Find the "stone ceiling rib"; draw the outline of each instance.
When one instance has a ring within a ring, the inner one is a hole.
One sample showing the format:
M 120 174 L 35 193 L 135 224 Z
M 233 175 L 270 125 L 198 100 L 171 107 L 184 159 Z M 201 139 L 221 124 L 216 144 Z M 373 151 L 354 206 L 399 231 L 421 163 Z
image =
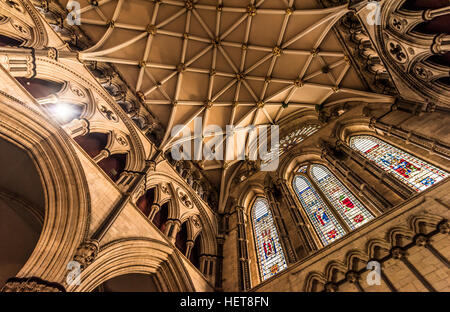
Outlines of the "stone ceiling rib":
M 360 80 L 349 84 L 348 74 L 354 70 L 331 29 L 340 18 L 348 12 L 346 5 L 328 8 L 295 9 L 295 0 L 278 0 L 242 1 L 242 5 L 229 6 L 226 0 L 219 0 L 213 5 L 202 0 L 189 1 L 169 0 L 146 1 L 136 0 L 101 0 L 96 7 L 86 4 L 81 10 L 81 28 L 96 40 L 93 46 L 79 53 L 81 60 L 115 64 L 120 72 L 151 111 L 153 107 L 167 116 L 165 123 L 166 131 L 160 147 L 163 151 L 170 149 L 176 137 L 171 135 L 176 122 L 183 121 L 183 126 L 176 129 L 175 134 L 179 134 L 190 125 L 196 117 L 203 117 L 203 129 L 218 120 L 237 126 L 276 124 L 287 118 L 287 112 L 300 112 L 306 109 L 312 110 L 317 105 L 331 105 L 342 101 L 332 96 L 336 93 L 345 92 L 351 100 L 388 101 L 386 96 L 367 92 Z M 227 165 L 211 161 L 205 164 L 204 170 L 211 171 L 222 170 L 221 179 L 225 180 L 227 168 L 236 161 L 228 161 Z M 272 39 L 259 40 L 261 33 Z M 134 5 L 141 10 L 131 12 Z M 266 28 L 262 27 L 266 21 L 271 25 Z M 178 39 L 182 43 L 171 46 Z M 225 144 L 224 138 L 219 145 Z

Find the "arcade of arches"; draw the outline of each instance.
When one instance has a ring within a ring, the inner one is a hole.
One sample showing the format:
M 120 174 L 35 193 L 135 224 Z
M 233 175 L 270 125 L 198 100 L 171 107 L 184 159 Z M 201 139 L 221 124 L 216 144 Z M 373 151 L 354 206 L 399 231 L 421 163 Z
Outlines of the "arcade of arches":
M 4 292 L 88 292 L 281 291 L 304 292 L 330 291 L 361 292 L 450 291 L 450 34 L 450 2 L 442 0 L 151 0 L 78 0 L 79 8 L 67 8 L 68 0 L 0 0 L 0 289 Z M 254 160 L 251 136 L 226 128 L 261 129 L 267 125 L 279 125 L 279 142 L 271 141 L 265 156 Z M 196 160 L 179 159 L 173 154 L 181 141 L 184 155 L 199 145 L 209 149 L 215 157 L 194 154 Z M 233 157 L 219 157 L 229 142 L 238 142 L 240 149 Z M 279 157 L 278 167 L 266 170 L 271 157 Z

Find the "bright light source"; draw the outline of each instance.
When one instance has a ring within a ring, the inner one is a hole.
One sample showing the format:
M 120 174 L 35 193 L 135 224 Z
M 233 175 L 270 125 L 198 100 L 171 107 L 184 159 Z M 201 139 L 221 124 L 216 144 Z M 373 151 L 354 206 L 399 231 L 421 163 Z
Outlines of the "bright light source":
M 67 123 L 68 122 L 72 120 L 76 113 L 73 107 L 70 105 L 66 103 L 59 102 L 54 105 L 51 109 L 56 118 L 61 122 Z

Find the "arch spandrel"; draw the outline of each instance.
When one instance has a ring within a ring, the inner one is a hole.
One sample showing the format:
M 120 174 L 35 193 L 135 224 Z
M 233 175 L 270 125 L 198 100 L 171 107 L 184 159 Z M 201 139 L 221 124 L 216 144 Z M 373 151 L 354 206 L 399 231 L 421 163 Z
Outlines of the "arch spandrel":
M 85 176 L 80 163 L 73 148 L 67 141 L 67 135 L 41 114 L 29 108 L 26 104 L 6 96 L 5 91 L 1 89 L 0 96 L 2 102 L 0 132 L 2 137 L 20 146 L 31 155 L 40 171 L 42 182 L 46 191 L 46 198 L 45 219 L 43 232 L 33 254 L 17 276 L 24 277 L 36 276 L 46 280 L 62 283 L 66 273 L 66 265 L 71 259 L 81 241 L 86 237 L 90 216 L 90 205 L 88 189 Z M 7 81 L 11 78 L 1 69 L 0 77 L 3 81 Z M 24 98 L 28 97 L 19 87 L 17 95 Z

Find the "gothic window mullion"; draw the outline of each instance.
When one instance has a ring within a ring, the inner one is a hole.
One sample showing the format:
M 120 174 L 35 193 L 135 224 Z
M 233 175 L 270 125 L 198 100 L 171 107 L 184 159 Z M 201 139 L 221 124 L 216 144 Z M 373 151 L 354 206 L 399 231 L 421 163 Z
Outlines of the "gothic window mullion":
M 325 195 L 317 184 L 312 177 L 310 172 L 311 168 L 311 166 L 309 166 L 308 171 L 308 178 L 310 182 L 314 187 L 319 195 L 328 207 L 340 224 L 345 230 L 348 233 L 352 231 L 352 230 L 347 224 L 344 220 L 339 213 Z
M 288 257 L 287 258 L 288 262 L 293 263 L 297 261 L 297 257 L 286 229 L 286 226 L 282 216 L 281 217 L 280 209 L 279 205 L 274 198 L 271 188 L 265 188 L 265 194 L 269 201 L 270 206 L 272 209 L 273 217 L 276 222 L 274 222 L 277 230 L 281 238 L 281 243 L 283 248 L 286 252 Z
M 402 198 L 407 199 L 413 195 L 414 191 L 409 187 L 405 185 L 399 181 L 391 174 L 385 171 L 377 166 L 367 159 L 360 153 L 354 150 L 344 142 L 338 141 L 337 145 L 340 150 L 344 152 L 357 164 L 364 170 L 380 181 L 383 184 L 392 190 L 396 194 Z
M 350 168 L 342 161 L 334 158 L 329 154 L 325 153 L 323 157 L 331 166 L 330 169 L 333 173 L 341 178 L 347 182 L 347 186 L 351 188 L 354 194 L 362 194 L 363 198 L 360 196 L 357 197 L 375 208 L 377 215 L 387 210 L 392 207 L 392 204 L 388 201 L 376 191 L 373 187 L 369 185 L 359 176 L 352 172 Z M 363 200 L 367 197 L 370 200 Z
M 297 226 L 300 237 L 306 246 L 308 254 L 314 251 L 319 249 L 319 246 L 315 239 L 312 236 L 310 230 L 307 226 L 307 221 L 305 221 L 308 217 L 303 215 L 300 209 L 298 209 L 298 204 L 294 198 L 293 194 L 294 194 L 290 187 L 288 185 L 286 180 L 278 181 L 283 194 L 283 197 L 286 201 L 289 206 L 289 210 L 294 221 Z
M 345 226 L 351 231 L 359 227 L 374 218 L 374 213 L 367 209 L 366 207 L 350 189 L 337 178 L 326 166 L 319 164 L 314 164 L 310 166 L 309 173 L 313 184 L 317 186 L 318 190 L 332 209 L 332 211 L 338 214 L 339 220 L 345 221 Z
M 322 197 L 317 191 L 316 187 L 311 182 L 309 176 L 305 173 L 297 173 L 292 182 L 293 190 L 299 202 L 298 209 L 305 215 L 308 222 L 314 230 L 310 233 L 315 233 L 318 240 L 323 247 L 346 235 L 348 232 L 341 224 Z

